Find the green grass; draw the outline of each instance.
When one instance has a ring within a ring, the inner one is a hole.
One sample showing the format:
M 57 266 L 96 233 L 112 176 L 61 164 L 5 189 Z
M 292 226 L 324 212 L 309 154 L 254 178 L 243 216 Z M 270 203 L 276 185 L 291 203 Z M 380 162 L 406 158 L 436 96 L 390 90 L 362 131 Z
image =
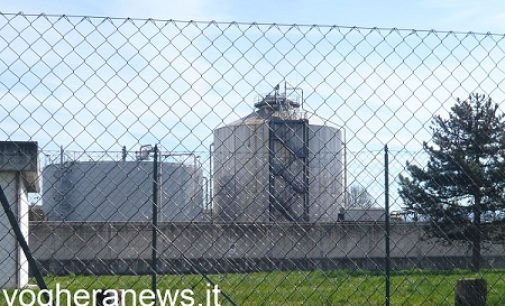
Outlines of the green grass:
M 209 275 L 210 279 L 214 282 L 239 305 L 384 305 L 384 293 L 385 289 L 384 276 L 380 273 L 365 271 L 330 270 L 332 271 L 285 271 L 233 274 Z M 488 305 L 505 305 L 505 270 L 486 270 L 478 274 L 464 270 L 442 271 L 419 270 L 397 271 L 392 274 L 391 291 L 391 305 L 450 305 L 454 303 L 454 288 L 457 280 L 463 278 L 484 277 L 488 283 Z M 144 276 L 72 276 L 60 277 L 46 276 L 47 284 L 53 289 L 58 282 L 64 288 L 75 290 L 82 288 L 90 289 L 111 288 L 129 288 L 139 290 L 150 288 L 150 276 Z M 207 281 L 198 275 L 159 275 L 158 280 L 160 289 L 179 289 L 190 288 L 195 290 L 196 304 L 205 301 L 205 292 Z M 222 305 L 229 305 L 221 295 Z M 7 305 L 2 296 L 0 305 Z

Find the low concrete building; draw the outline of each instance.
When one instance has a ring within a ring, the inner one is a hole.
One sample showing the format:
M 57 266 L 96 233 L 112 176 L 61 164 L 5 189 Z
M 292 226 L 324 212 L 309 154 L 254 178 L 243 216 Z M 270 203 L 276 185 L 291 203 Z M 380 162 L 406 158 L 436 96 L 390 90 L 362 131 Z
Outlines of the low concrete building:
M 28 192 L 38 192 L 39 187 L 38 174 L 38 146 L 36 142 L 20 142 L 0 141 L 0 185 L 5 194 L 11 209 L 16 217 L 23 234 L 28 241 L 29 232 L 28 227 L 29 217 Z M 20 247 L 7 217 L 3 209 L 0 209 L 0 288 L 20 288 L 27 285 L 29 276 L 28 263 L 25 256 Z

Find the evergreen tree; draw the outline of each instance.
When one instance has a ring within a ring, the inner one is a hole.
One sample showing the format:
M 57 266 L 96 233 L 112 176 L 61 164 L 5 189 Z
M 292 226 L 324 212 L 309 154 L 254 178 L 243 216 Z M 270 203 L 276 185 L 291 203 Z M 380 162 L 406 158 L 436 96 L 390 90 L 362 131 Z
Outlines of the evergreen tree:
M 485 213 L 500 213 L 505 210 L 505 120 L 496 103 L 484 95 L 472 94 L 465 100 L 458 99 L 452 108 L 448 120 L 438 116 L 434 117 L 431 128 L 433 133 L 431 144 L 423 143 L 424 150 L 429 156 L 429 161 L 425 167 L 407 164 L 408 176 L 400 176 L 400 194 L 407 208 L 428 217 L 429 221 L 425 228 L 428 237 L 450 242 L 458 241 L 468 243 L 472 251 L 472 266 L 475 271 L 479 271 L 481 262 L 481 247 L 483 242 L 505 242 L 505 221 L 501 218 L 495 218 L 482 222 L 481 217 Z

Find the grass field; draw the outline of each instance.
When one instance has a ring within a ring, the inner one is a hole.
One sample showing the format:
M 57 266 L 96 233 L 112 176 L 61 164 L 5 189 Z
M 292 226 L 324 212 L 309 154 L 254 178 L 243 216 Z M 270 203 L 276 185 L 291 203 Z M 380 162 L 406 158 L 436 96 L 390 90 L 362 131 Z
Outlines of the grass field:
M 217 284 L 223 292 L 230 296 L 237 305 L 384 305 L 384 275 L 368 271 L 340 271 L 286 271 L 234 274 L 209 275 L 210 279 Z M 392 305 L 450 305 L 454 303 L 454 288 L 457 279 L 479 277 L 484 277 L 488 283 L 488 305 L 505 305 L 505 270 L 487 270 L 478 275 L 464 270 L 440 271 L 416 270 L 393 272 L 391 285 Z M 52 289 L 58 283 L 64 288 L 75 290 L 83 288 L 90 289 L 110 288 L 143 290 L 150 288 L 150 276 L 144 276 L 77 276 L 55 277 L 47 276 L 46 280 Z M 158 279 L 160 289 L 179 289 L 190 288 L 194 290 L 196 304 L 203 303 L 208 282 L 198 275 L 160 275 Z M 221 295 L 221 305 L 229 305 Z M 8 305 L 2 296 L 1 305 Z

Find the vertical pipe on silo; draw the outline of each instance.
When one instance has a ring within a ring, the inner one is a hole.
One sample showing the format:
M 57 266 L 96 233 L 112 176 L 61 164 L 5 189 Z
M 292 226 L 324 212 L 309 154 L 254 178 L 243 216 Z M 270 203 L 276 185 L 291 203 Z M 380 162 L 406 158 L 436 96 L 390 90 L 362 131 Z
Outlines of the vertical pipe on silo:
M 303 194 L 304 199 L 304 203 L 303 220 L 306 222 L 310 222 L 309 213 L 310 215 L 310 205 L 309 190 L 310 192 L 309 183 L 309 151 L 309 137 L 308 133 L 309 127 L 308 120 L 304 120 L 303 127 L 303 153 L 304 157 L 303 158 L 303 178 L 304 196 Z
M 273 173 L 273 154 L 274 146 L 272 134 L 272 125 L 270 121 L 267 121 L 266 123 L 268 130 L 267 155 L 268 153 L 268 195 L 269 199 L 268 206 L 269 221 L 271 222 L 274 221 L 273 211 L 275 202 L 274 189 L 275 179 Z
M 213 185 L 213 171 L 212 167 L 213 159 L 213 151 L 214 143 L 209 144 L 209 187 L 210 193 L 209 197 L 210 215 L 211 222 L 213 222 L 213 192 L 214 194 Z

